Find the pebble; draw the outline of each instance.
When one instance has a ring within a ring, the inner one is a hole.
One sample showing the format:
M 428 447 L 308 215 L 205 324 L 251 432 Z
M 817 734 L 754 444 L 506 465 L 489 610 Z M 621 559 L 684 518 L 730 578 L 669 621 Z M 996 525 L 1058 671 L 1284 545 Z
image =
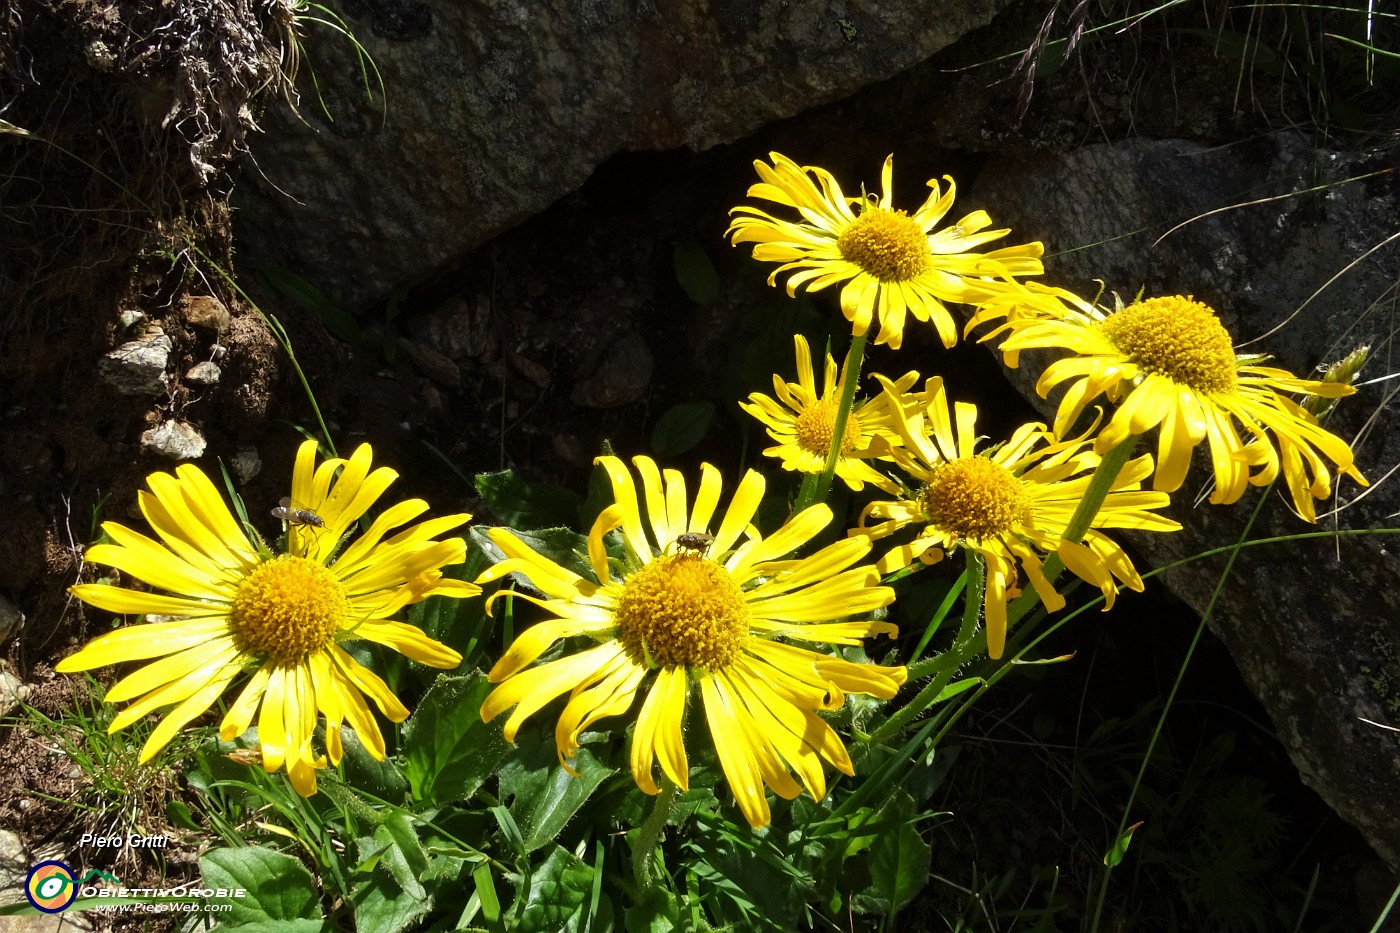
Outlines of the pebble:
M 172 341 L 157 326 L 142 337 L 124 344 L 111 351 L 98 361 L 98 371 L 100 380 L 120 394 L 131 396 L 155 396 L 165 391 L 168 379 L 165 371 L 172 348 Z
M 203 387 L 211 387 L 217 385 L 221 376 L 221 369 L 216 363 L 206 361 L 196 364 L 185 375 L 185 381 L 193 385 Z
M 29 689 L 18 676 L 8 671 L 2 671 L 0 675 L 0 717 L 5 717 L 21 701 L 27 698 Z
M 195 427 L 186 422 L 171 420 L 142 433 L 140 440 L 141 447 L 145 452 L 169 459 L 180 460 L 196 459 L 203 455 L 207 445 L 206 441 Z
M 185 296 L 181 303 L 181 311 L 186 321 L 191 325 L 222 336 L 228 331 L 231 324 L 231 317 L 228 311 L 218 299 L 211 296 Z

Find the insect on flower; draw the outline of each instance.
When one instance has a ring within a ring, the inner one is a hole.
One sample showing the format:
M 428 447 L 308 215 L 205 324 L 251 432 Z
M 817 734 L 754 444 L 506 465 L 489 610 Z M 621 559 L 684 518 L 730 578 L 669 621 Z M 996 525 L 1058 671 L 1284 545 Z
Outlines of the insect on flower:
M 320 528 L 324 527 L 325 523 L 321 516 L 311 509 L 294 508 L 290 497 L 282 497 L 278 506 L 269 511 L 272 516 L 290 525 L 305 525 Z
M 712 535 L 701 532 L 686 532 L 679 535 L 674 542 L 680 550 L 694 551 L 704 553 L 715 539 Z

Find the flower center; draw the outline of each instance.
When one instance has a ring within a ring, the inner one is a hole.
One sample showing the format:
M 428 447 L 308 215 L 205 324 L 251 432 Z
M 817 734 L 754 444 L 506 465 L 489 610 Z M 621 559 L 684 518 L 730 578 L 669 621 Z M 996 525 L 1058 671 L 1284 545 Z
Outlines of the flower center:
M 837 247 L 843 257 L 883 282 L 896 282 L 909 280 L 928 270 L 932 263 L 927 236 L 905 212 L 873 207 L 867 207 L 854 222 L 837 238 Z
M 942 464 L 935 468 L 927 486 L 919 494 L 920 504 L 929 523 L 960 536 L 978 540 L 1006 533 L 1030 513 L 1030 502 L 1022 482 L 1000 465 L 984 457 L 969 457 Z
M 657 558 L 627 579 L 615 611 L 621 640 L 631 660 L 648 666 L 700 668 L 713 671 L 725 668 L 738 658 L 749 632 L 749 612 L 741 589 L 722 566 L 690 550 Z
M 235 640 L 241 649 L 270 659 L 280 664 L 297 664 L 309 654 L 326 646 L 341 627 L 347 611 L 347 599 L 343 586 L 325 566 L 305 558 L 284 556 L 260 564 L 242 581 L 232 602 L 230 621 Z
M 829 454 L 833 439 L 838 403 L 831 400 L 823 400 L 805 408 L 796 418 L 795 429 L 798 445 L 804 450 L 824 458 Z M 861 427 L 855 412 L 851 411 L 848 415 L 843 435 L 841 450 L 843 455 L 856 447 L 862 439 Z
M 1229 334 L 1210 307 L 1187 297 L 1170 296 L 1153 298 L 1138 302 L 1106 318 L 1100 325 L 1102 332 L 1127 358 L 1147 372 L 1161 375 L 1201 393 L 1228 393 L 1236 389 L 1236 357 Z

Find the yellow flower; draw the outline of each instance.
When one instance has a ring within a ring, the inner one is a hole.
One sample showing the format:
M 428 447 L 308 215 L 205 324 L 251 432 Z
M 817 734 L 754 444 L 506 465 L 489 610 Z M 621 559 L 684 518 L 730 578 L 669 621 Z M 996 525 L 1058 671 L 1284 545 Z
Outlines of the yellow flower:
M 838 541 L 803 558 L 783 559 L 817 535 L 833 516 L 824 504 L 804 510 L 765 540 L 751 523 L 766 487 L 761 474 L 748 472 L 709 539 L 722 484 L 718 470 L 704 463 L 698 493 L 690 508 L 683 478 L 671 469 L 663 477 L 649 457 L 634 458 L 646 501 L 644 512 L 631 474 L 618 458 L 598 459 L 611 479 L 615 501 L 597 519 L 587 539 L 593 579 L 580 576 L 532 550 L 506 529 L 492 528 L 488 534 L 507 556 L 477 579 L 484 583 L 518 571 L 545 595 L 543 599 L 524 596 L 556 616 L 523 632 L 488 675 L 497 686 L 480 711 L 486 721 L 515 706 L 505 725 L 505 737 L 512 742 L 521 723 L 562 693 L 570 693 L 554 732 L 560 760 L 567 764 L 579 747 L 579 734 L 600 718 L 627 713 L 639 692 L 644 693 L 631 741 L 631 770 L 638 786 L 649 795 L 660 792 L 652 776 L 655 761 L 673 784 L 687 790 L 689 766 L 681 734 L 691 687 L 698 686 L 708 728 L 729 786 L 750 824 L 760 828 L 771 820 L 764 785 L 785 799 L 795 798 L 804 786 L 818 801 L 826 795 L 823 761 L 850 775 L 854 767 L 836 731 L 816 713 L 842 707 L 845 692 L 892 698 L 905 679 L 905 668 L 858 664 L 778 639 L 821 645 L 855 645 L 868 636 L 897 633 L 891 623 L 850 619 L 891 603 L 893 595 L 870 566 L 852 566 L 871 549 L 864 539 Z M 531 668 L 557 640 L 583 635 L 598 644 Z M 620 527 L 628 567 L 614 580 L 605 548 L 605 535 Z
M 906 312 L 921 321 L 932 321 L 946 348 L 957 343 L 957 327 L 944 302 L 977 304 L 1020 287 L 1014 277 L 1042 274 L 1043 245 L 1036 242 L 979 253 L 975 248 L 1006 236 L 1008 229 L 985 230 L 993 222 L 985 211 L 970 212 L 953 226 L 933 231 L 952 206 L 956 187 L 947 175 L 948 190 L 942 193 L 936 180 L 927 181 L 932 193 L 912 216 L 892 207 L 892 155 L 883 163 L 881 195 L 848 199 L 831 173 L 817 167 L 802 167 L 774 151 L 772 167 L 758 160 L 754 163 L 762 182 L 749 188 L 748 195 L 798 210 L 801 221 L 780 220 L 755 207 L 739 206 L 727 232 L 735 243 L 754 242 L 754 258 L 783 264 L 768 279 L 772 285 L 780 273 L 793 272 L 786 284 L 790 296 L 802 285 L 813 291 L 841 282 L 840 305 L 856 336 L 865 334 L 876 317 L 881 327 L 875 343 L 901 347 Z
M 998 659 L 1004 650 L 1008 600 L 1018 594 L 1023 570 L 1046 607 L 1055 612 L 1066 604 L 1042 571 L 1041 554 L 1057 553 L 1068 570 L 1103 591 L 1106 611 L 1115 602 L 1116 580 L 1139 592 L 1144 586 L 1125 552 L 1097 528 L 1124 528 L 1159 531 L 1179 530 L 1180 524 L 1149 511 L 1169 503 L 1167 494 L 1140 490 L 1140 481 L 1152 472 L 1151 458 L 1145 455 L 1129 462 L 1120 473 L 1081 543 L 1071 543 L 1061 538 L 1086 491 L 1099 459 L 1085 439 L 1059 441 L 1038 424 L 1022 425 L 1008 442 L 980 455 L 976 451 L 976 406 L 958 402 L 951 415 L 941 378 L 928 379 L 924 392 L 927 403 L 923 413 L 899 419 L 904 445 L 892 451 L 897 464 L 921 484 L 917 492 L 900 500 L 872 502 L 864 511 L 858 533 L 884 539 L 906 528 L 917 528 L 916 538 L 889 551 L 876 566 L 885 574 L 919 561 L 935 564 L 953 546 L 970 547 L 986 564 L 984 609 L 989 656 Z
M 817 394 L 811 350 L 805 338 L 800 333 L 794 336 L 799 382 L 787 383 L 775 374 L 773 378 L 776 400 L 760 393 L 750 393 L 749 403 L 739 402 L 740 407 L 765 425 L 777 445 L 766 449 L 763 454 L 779 459 L 785 470 L 814 474 L 823 473 L 833 439 L 841 381 L 834 358 L 827 353 L 821 394 Z M 860 491 L 866 482 L 895 493 L 899 485 L 865 461 L 887 455 L 887 447 L 901 443 L 889 407 L 889 398 L 883 394 L 854 406 L 848 416 L 835 474 L 854 491 Z M 895 383 L 897 392 L 904 392 L 918 380 L 918 374 L 911 371 Z
M 428 596 L 467 597 L 481 592 L 477 585 L 442 578 L 441 567 L 464 560 L 463 539 L 432 540 L 471 519 L 465 513 L 437 518 L 385 536 L 428 509 L 423 500 L 406 500 L 383 511 L 363 534 L 346 544 L 347 535 L 398 475 L 386 467 L 370 471 L 371 447 L 362 444 L 350 458 L 315 463 L 316 442 L 301 445 L 294 467 L 290 499 L 297 512 L 287 529 L 287 553 L 274 557 L 234 519 L 218 491 L 200 470 L 189 464 L 147 477 L 150 490 L 138 493 L 141 510 L 164 544 L 111 521 L 102 526 L 113 542 L 91 546 L 85 556 L 175 595 L 162 595 L 103 584 L 79 584 L 70 591 L 86 603 L 111 612 L 174 617 L 167 620 L 124 627 L 99 637 L 57 665 L 59 672 L 81 671 L 126 662 L 161 658 L 129 673 L 107 691 L 109 702 L 134 701 L 114 718 L 109 731 L 114 733 L 157 709 L 174 705 L 143 745 L 140 761 L 150 760 L 185 725 L 207 710 L 242 673 L 251 674 L 221 722 L 220 737 L 229 742 L 249 729 L 256 712 L 264 768 L 270 773 L 285 767 L 297 792 L 307 797 L 316 791 L 315 770 L 327 762 L 310 748 L 318 716 L 324 714 L 326 750 L 333 765 L 342 757 L 341 724 L 351 725 L 376 759 L 385 756 L 384 740 L 364 698 L 368 695 L 390 721 L 403 721 L 409 713 L 379 677 L 355 661 L 340 644 L 355 638 L 382 644 L 426 665 L 452 669 L 461 655 L 391 616 Z
M 1343 474 L 1366 486 L 1347 443 L 1320 426 L 1314 417 L 1280 392 L 1335 398 L 1355 392 L 1348 384 L 1299 379 L 1285 370 L 1259 365 L 1261 357 L 1236 356 L 1229 334 L 1210 307 L 1189 297 L 1171 296 L 1142 300 L 1110 315 L 1077 298 L 1053 315 L 1011 317 L 982 339 L 1008 334 L 1000 348 L 1013 368 L 1020 350 L 1057 347 L 1076 354 L 1048 365 L 1036 385 L 1042 398 L 1062 382 L 1069 384 L 1060 402 L 1053 429 L 1059 434 L 1069 430 L 1089 402 L 1102 394 L 1119 405 L 1108 425 L 1099 432 L 1095 449 L 1101 454 L 1130 436 L 1160 428 L 1154 489 L 1171 493 L 1181 487 L 1190 465 L 1192 449 L 1208 440 L 1216 485 L 1209 501 L 1228 504 L 1239 500 L 1248 484 L 1266 485 L 1283 473 L 1298 513 L 1308 521 L 1316 521 L 1313 499 L 1330 495 L 1331 477 L 1323 455 Z

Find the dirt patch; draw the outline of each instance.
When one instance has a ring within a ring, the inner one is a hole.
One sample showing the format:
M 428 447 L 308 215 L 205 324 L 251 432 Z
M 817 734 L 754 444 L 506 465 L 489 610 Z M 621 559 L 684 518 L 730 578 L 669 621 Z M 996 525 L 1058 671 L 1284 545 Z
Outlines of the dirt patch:
M 266 331 L 249 321 L 218 270 L 232 267 L 225 164 L 241 151 L 259 101 L 283 88 L 279 64 L 290 21 L 286 3 L 251 4 L 229 0 L 190 0 L 116 4 L 79 0 L 3 0 L 0 4 L 0 211 L 0 432 L 0 498 L 9 505 L 0 513 L 0 587 L 44 624 L 27 632 L 20 670 L 51 652 L 64 589 L 73 579 L 80 543 L 92 539 L 107 502 L 133 502 L 131 494 L 148 468 L 136 443 L 142 431 L 169 420 L 206 419 L 212 431 L 236 431 L 265 417 L 275 368 Z M 157 329 L 169 337 L 172 380 L 147 395 L 123 395 L 94 370 L 94 363 L 116 346 Z M 211 297 L 233 310 L 236 326 L 222 334 L 190 326 L 180 313 L 187 295 Z M 186 385 L 185 371 L 219 354 L 240 384 L 223 397 Z

